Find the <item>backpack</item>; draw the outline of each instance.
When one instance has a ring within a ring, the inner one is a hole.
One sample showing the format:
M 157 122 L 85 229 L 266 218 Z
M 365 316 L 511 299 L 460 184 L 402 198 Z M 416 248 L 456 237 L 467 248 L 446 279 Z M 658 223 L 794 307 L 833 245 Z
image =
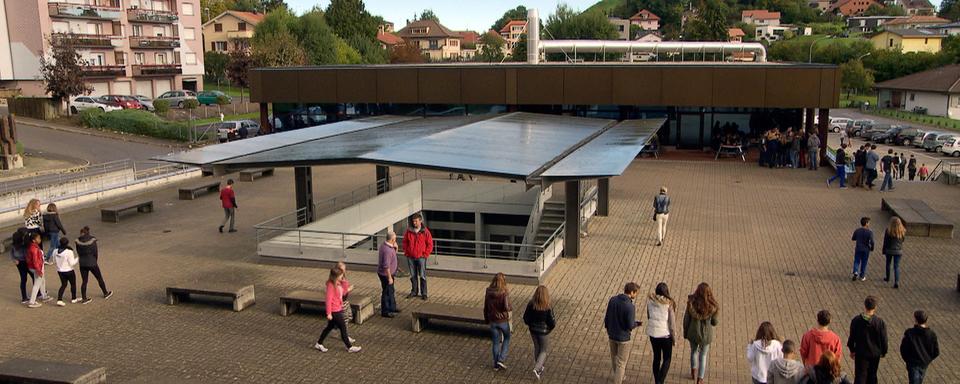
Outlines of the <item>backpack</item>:
M 12 247 L 19 248 L 25 248 L 29 242 L 28 237 L 30 234 L 30 230 L 25 227 L 17 228 L 17 231 L 11 236 L 12 240 Z

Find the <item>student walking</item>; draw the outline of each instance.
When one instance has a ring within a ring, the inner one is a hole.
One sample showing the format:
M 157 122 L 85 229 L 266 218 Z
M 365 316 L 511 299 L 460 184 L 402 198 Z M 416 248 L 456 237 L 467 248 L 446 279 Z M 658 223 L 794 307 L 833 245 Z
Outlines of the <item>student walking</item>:
M 659 195 L 655 196 L 653 204 L 654 210 L 654 220 L 657 225 L 657 236 L 658 234 L 657 246 L 661 246 L 666 232 L 666 228 L 669 217 L 669 213 L 670 199 L 667 195 L 667 187 L 661 186 Z
M 816 132 L 811 132 L 807 141 L 809 161 L 808 168 L 810 170 L 817 170 L 818 166 L 819 154 L 821 142 L 819 137 Z
M 808 165 L 809 142 L 810 132 L 802 129 L 798 135 L 798 139 L 800 148 L 798 156 L 799 160 L 799 167 L 802 168 L 807 167 Z
M 98 250 L 97 239 L 91 235 L 89 227 L 85 226 L 81 229 L 81 236 L 76 239 L 76 251 L 79 257 L 79 268 L 82 281 L 81 288 L 82 304 L 86 304 L 93 300 L 87 294 L 88 275 L 92 274 L 97 280 L 104 299 L 109 299 L 114 293 L 107 290 L 98 262 Z
M 803 363 L 797 360 L 796 349 L 796 345 L 794 341 L 790 340 L 785 340 L 782 345 L 782 358 L 774 360 L 770 365 L 767 371 L 767 384 L 799 384 L 806 376 L 805 369 Z
M 706 374 L 708 357 L 710 346 L 713 340 L 714 328 L 718 323 L 719 306 L 709 285 L 704 282 L 699 284 L 694 293 L 688 296 L 687 305 L 683 320 L 683 326 L 684 338 L 689 341 L 691 352 L 690 358 L 691 364 L 691 379 L 696 379 L 698 384 L 703 384 Z
M 772 362 L 783 357 L 781 341 L 774 328 L 771 322 L 765 321 L 760 324 L 753 341 L 747 346 L 746 355 L 747 360 L 751 367 L 751 375 L 754 384 L 767 384 L 768 370 Z
M 646 332 L 650 339 L 651 346 L 653 350 L 653 374 L 655 384 L 661 384 L 665 383 L 672 359 L 672 351 L 676 341 L 675 332 L 675 320 L 676 304 L 670 295 L 667 283 L 661 282 L 655 287 L 655 292 L 649 295 L 646 304 L 648 322 L 647 320 Z
M 915 156 L 916 155 L 911 154 L 907 165 L 909 177 L 908 178 L 909 181 L 914 181 L 916 176 L 917 170 L 917 162 Z
M 642 321 L 635 320 L 635 308 L 634 301 L 639 293 L 639 287 L 636 283 L 630 282 L 625 285 L 623 293 L 610 298 L 605 312 L 604 325 L 609 338 L 611 361 L 611 383 L 618 384 L 623 383 L 629 352 L 631 334 L 634 329 L 642 325 Z
M 852 384 L 845 373 L 841 370 L 840 358 L 835 355 L 830 351 L 825 351 L 816 365 L 808 368 L 807 373 L 808 375 L 805 384 Z
M 792 128 L 788 130 L 789 132 L 789 155 L 791 163 L 791 168 L 799 168 L 800 164 L 799 157 L 802 138 L 801 138 L 799 134 L 793 134 Z
M 342 307 L 347 310 L 344 313 L 344 319 L 348 322 L 353 320 L 353 315 L 351 310 L 349 310 L 351 306 L 348 300 L 349 294 L 353 291 L 353 287 L 349 281 L 346 274 L 347 270 L 347 266 L 344 262 L 340 261 L 336 263 L 336 268 L 340 270 L 341 274 L 340 283 L 342 295 Z M 351 343 L 355 343 L 357 341 L 350 337 L 349 339 Z
M 41 242 L 41 235 L 38 233 L 31 233 L 31 242 L 28 246 L 26 254 L 26 262 L 31 274 L 34 276 L 33 285 L 28 307 L 33 308 L 37 308 L 43 305 L 37 301 L 39 295 L 43 302 L 52 300 L 48 296 L 45 283 L 43 253 L 40 246 Z
M 45 254 L 45 261 L 49 264 L 53 259 L 53 252 L 59 247 L 60 241 L 59 241 L 61 233 L 65 236 L 67 235 L 66 231 L 60 220 L 56 204 L 50 203 L 46 207 L 47 212 L 42 217 L 44 233 L 49 239 L 49 249 Z
M 898 289 L 900 280 L 900 263 L 906 230 L 899 217 L 893 216 L 884 235 L 882 250 L 886 260 L 885 276 L 884 281 L 889 283 L 890 279 L 890 268 L 892 261 L 894 273 L 894 283 L 893 288 Z
M 817 327 L 809 330 L 802 336 L 800 348 L 800 354 L 804 365 L 809 366 L 816 365 L 824 352 L 831 352 L 839 360 L 842 356 L 842 346 L 841 341 L 838 335 L 829 329 L 832 317 L 831 313 L 826 310 L 822 310 L 817 313 Z
M 921 166 L 919 170 L 920 181 L 926 181 L 929 175 L 929 171 L 925 164 L 921 164 Z
M 71 303 L 77 303 L 81 301 L 77 298 L 76 279 L 76 274 L 74 270 L 78 263 L 78 259 L 73 250 L 69 246 L 69 239 L 65 238 L 59 238 L 59 244 L 54 252 L 54 256 L 61 285 L 59 289 L 57 301 L 57 306 L 66 306 L 62 298 L 68 283 L 70 287 L 71 299 Z
M 835 167 L 836 165 L 836 174 L 827 181 L 827 185 L 829 188 L 833 181 L 839 179 L 840 189 L 846 189 L 845 183 L 846 179 L 846 164 L 847 162 L 845 150 L 846 148 L 846 144 L 842 144 L 840 148 L 837 149 L 836 154 Z
M 343 297 L 347 292 L 343 289 L 342 280 L 344 272 L 338 266 L 331 269 L 328 279 L 326 283 L 325 296 L 326 317 L 328 321 L 319 338 L 313 348 L 325 353 L 329 350 L 323 344 L 326 338 L 333 329 L 337 328 L 348 352 L 353 353 L 360 352 L 362 347 L 353 345 L 347 330 L 345 311 L 345 307 L 343 304 Z
M 852 277 L 853 282 L 858 279 L 862 281 L 866 280 L 867 265 L 870 254 L 874 249 L 874 245 L 873 234 L 869 227 L 871 219 L 868 217 L 862 217 L 860 220 L 861 227 L 854 231 L 851 241 L 855 241 L 855 250 Z
M 420 213 L 416 213 L 411 218 L 411 222 L 403 238 L 403 250 L 407 260 L 410 273 L 411 285 L 411 293 L 407 296 L 408 298 L 419 297 L 423 300 L 428 300 L 427 288 L 426 265 L 428 258 L 432 253 L 433 247 L 433 239 L 430 231 L 423 223 L 423 219 Z
M 885 356 L 888 350 L 888 341 L 886 327 L 884 321 L 876 314 L 878 302 L 874 296 L 867 296 L 864 302 L 864 312 L 853 318 L 850 325 L 847 345 L 855 362 L 855 384 L 874 384 L 878 382 L 877 375 L 880 359 Z
M 866 160 L 866 152 L 863 145 L 861 145 L 854 154 L 854 161 L 855 171 L 853 183 L 853 187 L 864 187 L 865 185 L 863 181 L 864 179 L 864 167 Z
M 234 180 L 228 178 L 225 188 L 220 191 L 220 198 L 222 207 L 224 211 L 224 218 L 218 229 L 220 233 L 223 233 L 224 228 L 229 220 L 229 228 L 228 232 L 232 233 L 237 232 L 235 228 L 235 214 L 238 207 L 235 192 L 233 188 Z
M 380 245 L 378 255 L 378 264 L 377 271 L 381 286 L 382 291 L 381 296 L 381 316 L 389 318 L 395 317 L 400 311 L 397 307 L 395 296 L 395 280 L 397 269 L 397 250 L 398 246 L 395 233 L 391 231 L 387 235 L 387 239 Z
M 876 152 L 876 145 L 871 145 L 869 150 L 866 155 L 865 167 L 867 175 L 867 187 L 872 190 L 875 185 L 874 182 L 878 176 L 877 169 L 877 165 L 880 160 L 880 156 Z
M 908 375 L 909 384 L 922 384 L 924 379 L 925 373 L 930 363 L 936 359 L 939 355 L 939 346 L 937 337 L 934 331 L 928 328 L 927 323 L 928 319 L 926 313 L 921 310 L 914 312 L 915 325 L 905 331 L 900 347 L 900 354 L 906 364 Z
M 484 306 L 484 320 L 489 325 L 491 333 L 492 345 L 493 369 L 496 371 L 507 368 L 505 362 L 508 356 L 511 333 L 511 316 L 512 308 L 509 301 L 509 294 L 507 284 L 503 273 L 497 273 L 493 278 L 485 293 Z
M 16 266 L 20 279 L 21 304 L 29 304 L 29 300 L 26 289 L 27 278 L 28 276 L 35 282 L 35 276 L 31 274 L 26 262 L 26 251 L 30 242 L 32 241 L 31 234 L 27 228 L 21 227 L 14 232 L 11 237 L 12 242 L 10 253 L 11 258 Z
M 907 161 L 907 160 L 903 153 L 902 152 L 898 154 L 898 160 L 897 164 L 899 169 L 898 175 L 898 179 L 903 179 L 906 173 Z
M 39 200 L 34 198 L 29 201 L 24 211 L 23 218 L 24 216 L 24 226 L 29 231 L 31 235 L 29 238 L 32 242 L 32 234 L 42 234 L 42 228 L 43 222 L 41 210 L 41 204 Z M 43 250 L 42 241 L 39 248 Z
M 549 346 L 549 335 L 556 325 L 548 290 L 546 286 L 540 285 L 536 289 L 532 298 L 528 303 L 524 312 L 523 319 L 529 330 L 533 339 L 534 351 L 534 367 L 533 372 L 538 381 L 540 380 L 543 374 Z
M 895 176 L 896 164 L 895 166 L 894 162 L 896 158 L 893 153 L 893 149 L 889 149 L 888 154 L 884 156 L 881 160 L 881 166 L 884 173 L 884 177 L 881 186 L 880 191 L 882 192 L 887 189 L 892 190 L 894 189 L 893 184 L 893 179 Z

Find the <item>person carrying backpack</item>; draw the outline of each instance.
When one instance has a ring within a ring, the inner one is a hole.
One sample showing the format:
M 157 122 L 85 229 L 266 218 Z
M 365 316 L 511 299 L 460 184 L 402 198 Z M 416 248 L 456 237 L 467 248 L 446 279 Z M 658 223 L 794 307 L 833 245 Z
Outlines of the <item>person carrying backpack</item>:
M 27 277 L 30 276 L 34 283 L 36 282 L 35 277 L 30 273 L 26 263 L 26 250 L 29 239 L 28 240 L 29 230 L 25 227 L 21 227 L 11 236 L 12 243 L 10 256 L 18 271 L 20 278 L 21 304 L 25 305 L 29 303 L 26 288 Z

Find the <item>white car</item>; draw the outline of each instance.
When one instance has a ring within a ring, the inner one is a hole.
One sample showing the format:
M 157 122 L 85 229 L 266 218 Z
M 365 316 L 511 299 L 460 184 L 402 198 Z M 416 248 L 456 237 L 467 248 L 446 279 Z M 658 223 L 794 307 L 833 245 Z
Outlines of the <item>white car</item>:
M 830 118 L 830 128 L 832 132 L 840 132 L 841 129 L 845 129 L 852 119 L 848 118 L 841 118 Z
M 941 148 L 941 153 L 951 156 L 956 157 L 960 157 L 960 137 L 953 137 L 946 140 L 943 144 Z
M 106 104 L 99 102 L 97 98 L 89 96 L 78 96 L 71 100 L 69 104 L 69 107 L 71 114 L 77 114 L 81 111 L 92 108 L 98 108 L 102 111 L 106 112 L 118 110 L 121 110 L 122 108 Z

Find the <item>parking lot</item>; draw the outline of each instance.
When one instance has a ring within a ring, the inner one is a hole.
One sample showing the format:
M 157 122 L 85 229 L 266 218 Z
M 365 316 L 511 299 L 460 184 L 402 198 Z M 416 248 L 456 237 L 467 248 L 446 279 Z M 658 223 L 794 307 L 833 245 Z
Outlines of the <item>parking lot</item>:
M 893 149 L 895 153 L 903 153 L 908 158 L 912 153 L 917 158 L 918 164 L 926 164 L 932 172 L 939 164 L 941 169 L 960 168 L 960 158 L 953 157 L 937 152 L 930 152 L 912 145 L 908 146 L 885 143 L 883 144 L 877 144 L 879 153 L 887 153 L 888 149 Z M 949 131 L 948 129 L 926 126 L 909 122 L 904 122 L 896 120 L 864 114 L 852 109 L 844 109 L 831 112 L 831 117 L 842 117 L 854 119 L 866 119 L 873 120 L 879 124 L 899 125 L 937 131 Z M 832 132 L 829 137 L 829 144 L 834 147 L 839 145 L 839 141 L 840 135 Z M 856 146 L 869 142 L 865 138 L 859 137 L 851 137 L 851 142 Z M 960 135 L 960 131 L 956 134 Z

